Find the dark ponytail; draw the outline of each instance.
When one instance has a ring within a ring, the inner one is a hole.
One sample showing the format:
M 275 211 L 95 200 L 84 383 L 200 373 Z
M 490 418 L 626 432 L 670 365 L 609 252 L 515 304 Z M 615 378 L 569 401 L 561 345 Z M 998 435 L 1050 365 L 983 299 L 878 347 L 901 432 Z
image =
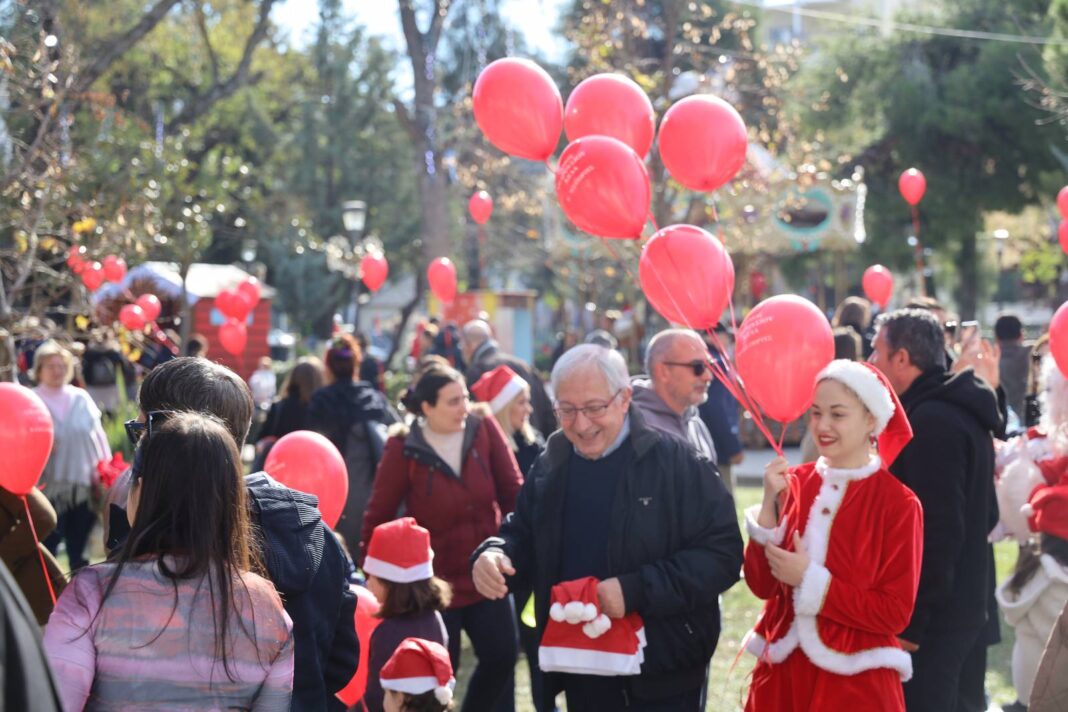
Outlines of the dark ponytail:
M 463 375 L 453 368 L 436 365 L 417 375 L 416 379 L 403 394 L 400 402 L 407 411 L 417 416 L 423 416 L 422 407 L 424 403 L 435 407 L 441 389 L 451 383 L 458 383 L 464 386 L 465 382 Z

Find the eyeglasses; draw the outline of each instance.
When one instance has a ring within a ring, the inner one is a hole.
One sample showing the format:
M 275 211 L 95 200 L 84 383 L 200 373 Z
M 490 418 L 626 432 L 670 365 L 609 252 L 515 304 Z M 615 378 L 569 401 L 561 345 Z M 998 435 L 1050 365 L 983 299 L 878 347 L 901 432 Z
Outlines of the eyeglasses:
M 689 362 L 670 362 L 666 361 L 662 362 L 665 365 L 671 366 L 686 367 L 692 369 L 694 376 L 700 376 L 704 374 L 706 370 L 710 370 L 707 361 L 697 360 Z
M 170 410 L 149 411 L 144 422 L 135 419 L 127 421 L 124 424 L 127 437 L 130 443 L 136 446 L 141 439 L 145 435 L 151 436 L 153 431 L 154 423 L 159 424 L 175 412 Z
M 589 419 L 596 419 L 603 416 L 611 404 L 619 395 L 623 389 L 619 389 L 607 402 L 590 404 L 580 408 L 568 405 L 561 406 L 559 405 L 553 410 L 561 421 L 570 421 L 577 417 L 580 412 Z

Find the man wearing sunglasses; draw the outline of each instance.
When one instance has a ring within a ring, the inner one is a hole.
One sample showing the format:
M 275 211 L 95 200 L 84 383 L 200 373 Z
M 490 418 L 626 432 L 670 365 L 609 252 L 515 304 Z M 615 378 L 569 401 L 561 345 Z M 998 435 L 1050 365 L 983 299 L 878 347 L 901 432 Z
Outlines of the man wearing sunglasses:
M 645 370 L 648 375 L 632 378 L 633 400 L 649 427 L 688 443 L 697 454 L 716 463 L 717 455 L 711 434 L 699 415 L 698 406 L 707 401 L 709 384 L 713 379 L 709 366 L 709 356 L 703 341 L 694 331 L 682 329 L 670 329 L 659 332 L 651 339 L 646 350 Z

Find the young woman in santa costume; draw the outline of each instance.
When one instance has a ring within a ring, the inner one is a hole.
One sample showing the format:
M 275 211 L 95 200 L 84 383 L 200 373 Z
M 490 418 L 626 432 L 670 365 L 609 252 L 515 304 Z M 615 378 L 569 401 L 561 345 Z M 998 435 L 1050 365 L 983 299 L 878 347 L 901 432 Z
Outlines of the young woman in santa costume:
M 866 364 L 837 359 L 818 376 L 810 423 L 821 455 L 817 461 L 792 468 L 780 457 L 766 467 L 763 503 L 745 512 L 750 537 L 743 567 L 749 588 L 767 604 L 745 647 L 758 657 L 745 710 L 777 712 L 850 709 L 904 711 L 902 682 L 911 677 L 911 658 L 896 637 L 910 621 L 918 586 L 922 554 L 922 509 L 917 497 L 887 470 L 913 433 L 893 389 L 880 372 Z

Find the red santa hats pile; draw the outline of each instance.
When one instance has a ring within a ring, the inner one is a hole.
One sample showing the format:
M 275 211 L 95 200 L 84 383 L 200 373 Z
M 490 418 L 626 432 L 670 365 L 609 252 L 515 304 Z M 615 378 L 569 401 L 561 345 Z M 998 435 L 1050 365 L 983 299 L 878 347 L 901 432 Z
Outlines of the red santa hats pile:
M 1035 489 L 1030 498 L 1028 504 L 1024 505 L 1021 511 L 1029 520 L 1030 527 L 1033 531 L 1048 534 L 1068 540 L 1068 480 L 1062 479 L 1060 483 L 1052 486 L 1042 486 Z
M 875 434 L 878 439 L 878 448 L 884 467 L 889 467 L 913 436 L 912 428 L 897 396 L 885 375 L 873 365 L 842 359 L 831 362 L 817 377 L 817 383 L 829 379 L 841 383 L 854 392 L 876 420 Z
M 493 413 L 498 413 L 514 399 L 527 386 L 526 381 L 505 364 L 483 374 L 470 389 L 475 398 L 479 401 L 488 403 Z
M 434 575 L 432 563 L 433 555 L 430 544 L 430 536 L 428 530 L 418 525 L 413 517 L 405 517 L 378 525 L 372 534 L 363 568 L 366 573 L 394 583 L 409 583 L 429 579 Z
M 455 682 L 448 652 L 443 646 L 438 643 L 417 638 L 406 638 L 400 644 L 380 672 L 380 682 L 383 689 L 414 695 L 419 695 L 433 691 L 438 702 L 447 706 L 452 700 Z
M 558 584 L 552 588 L 550 614 L 539 650 L 539 666 L 543 671 L 606 676 L 635 675 L 640 673 L 646 642 L 642 618 L 634 612 L 620 619 L 611 620 L 599 610 L 596 578 L 588 577 Z

